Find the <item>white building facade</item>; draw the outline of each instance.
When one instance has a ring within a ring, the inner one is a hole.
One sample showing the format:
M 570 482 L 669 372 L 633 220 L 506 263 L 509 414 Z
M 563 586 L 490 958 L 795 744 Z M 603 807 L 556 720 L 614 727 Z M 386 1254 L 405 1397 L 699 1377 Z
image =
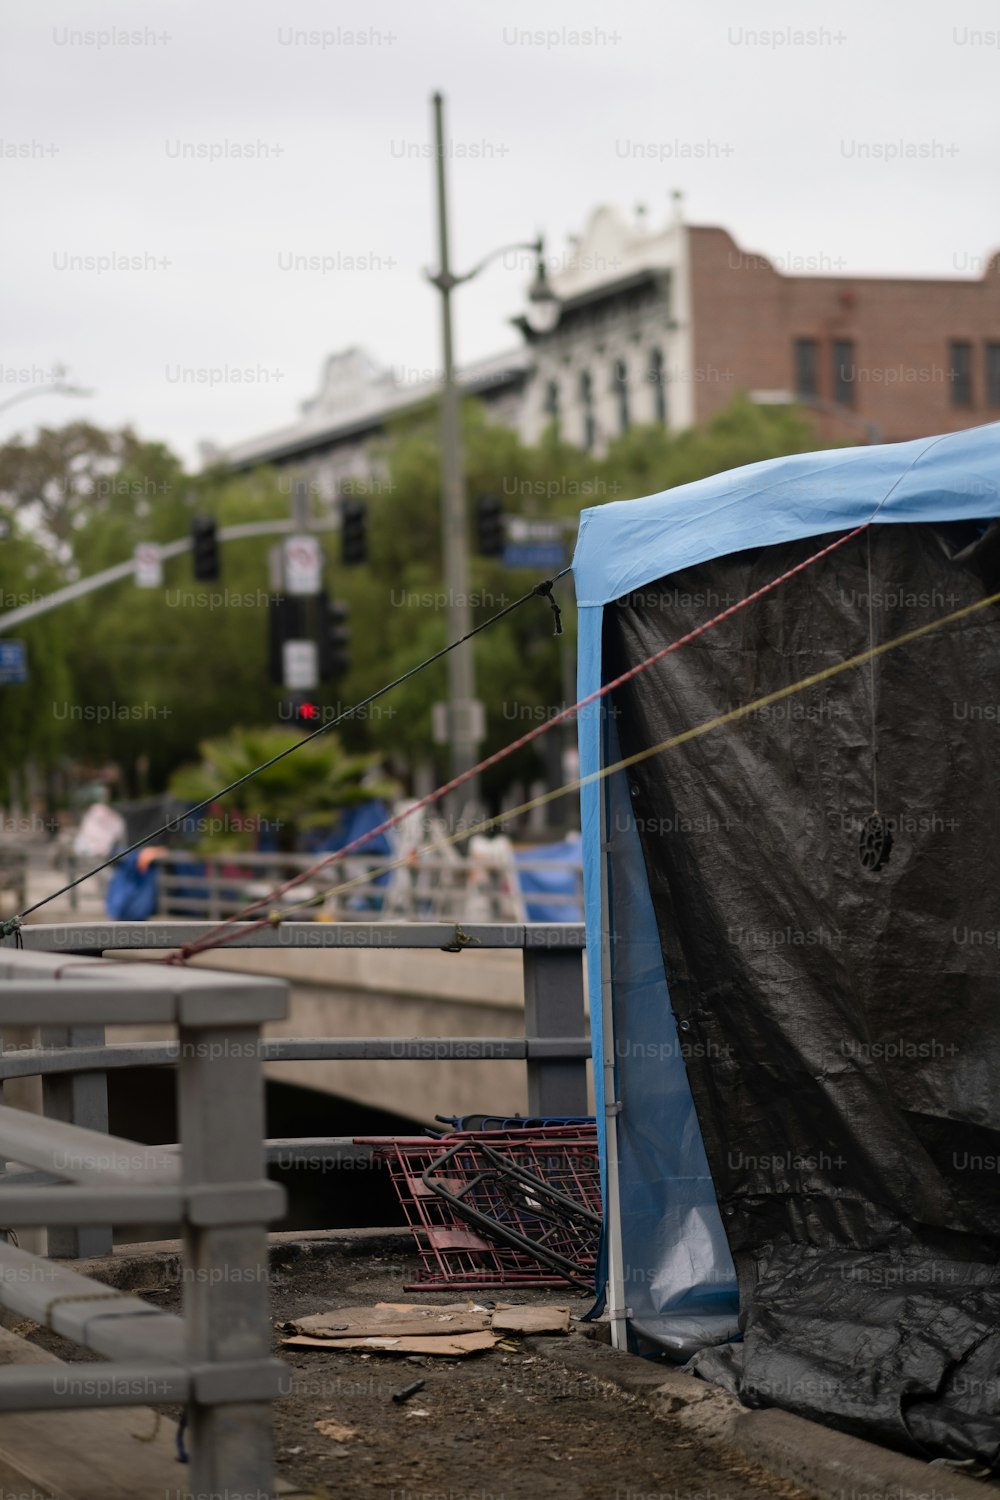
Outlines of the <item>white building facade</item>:
M 693 424 L 691 329 L 687 232 L 679 218 L 654 234 L 640 212 L 632 222 L 614 206 L 595 210 L 582 236 L 573 238 L 562 256 L 546 256 L 548 279 L 560 305 L 560 316 L 551 332 L 535 333 L 525 316 L 513 320 L 524 338 L 521 347 L 459 371 L 463 392 L 479 397 L 491 419 L 516 430 L 528 444 L 536 442 L 547 425 L 555 421 L 564 440 L 600 456 L 610 441 L 636 424 L 661 423 L 677 430 Z M 376 441 L 391 418 L 418 407 L 437 391 L 437 380 L 412 381 L 379 366 L 356 346 L 327 358 L 317 395 L 302 404 L 300 418 L 287 426 L 221 450 L 205 445 L 205 460 L 237 472 L 265 465 L 291 466 L 327 498 L 377 488 L 382 474 Z
M 518 320 L 532 354 L 531 377 L 525 390 L 518 430 L 527 442 L 536 442 L 545 425 L 555 419 L 565 440 L 588 451 L 602 454 L 610 441 L 637 424 L 659 423 L 675 429 L 693 425 L 692 382 L 683 376 L 691 364 L 686 232 L 679 219 L 655 235 L 647 230 L 642 214 L 631 225 L 616 208 L 600 208 L 592 215 L 585 232 L 549 270 L 549 281 L 560 304 L 560 317 L 550 334 L 534 335 L 526 321 Z

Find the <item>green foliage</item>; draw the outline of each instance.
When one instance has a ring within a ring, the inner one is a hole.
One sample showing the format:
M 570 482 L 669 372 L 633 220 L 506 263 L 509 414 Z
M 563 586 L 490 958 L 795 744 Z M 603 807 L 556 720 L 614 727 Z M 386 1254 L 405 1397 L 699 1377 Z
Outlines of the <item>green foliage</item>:
M 8 768 L 32 758 L 38 766 L 119 764 L 124 792 L 145 789 L 136 765 L 148 765 L 148 789 L 159 790 L 204 740 L 226 735 L 233 724 L 274 725 L 282 692 L 268 681 L 267 658 L 268 537 L 224 545 L 219 583 L 193 584 L 189 554 L 165 563 L 163 589 L 139 589 L 130 578 L 43 617 L 16 633 L 27 640 L 32 678 L 26 687 L 0 686 L 0 751 Z M 192 478 L 164 445 L 76 423 L 0 447 L 0 514 L 15 518 L 13 539 L 0 545 L 0 595 L 41 594 L 128 558 L 138 542 L 184 537 L 195 512 L 212 513 L 222 525 L 288 516 L 288 471 L 235 476 L 208 472 Z M 658 427 L 636 428 L 615 441 L 600 460 L 562 442 L 554 426 L 531 448 L 470 401 L 463 408 L 463 441 L 470 538 L 475 498 L 496 493 L 508 514 L 558 519 L 565 525 L 568 558 L 581 509 L 654 493 L 736 465 L 817 447 L 814 429 L 794 410 L 756 406 L 741 396 L 702 429 L 674 433 Z M 351 610 L 353 668 L 345 678 L 316 695 L 329 714 L 367 696 L 447 644 L 448 618 L 441 578 L 439 412 L 432 403 L 393 424 L 371 453 L 384 476 L 368 497 L 371 560 L 362 568 L 341 569 L 334 538 L 325 540 L 327 580 Z M 474 642 L 477 689 L 487 709 L 486 751 L 493 751 L 555 713 L 574 695 L 575 617 L 571 576 L 556 585 L 567 634 L 556 640 L 547 603 L 533 599 Z M 441 661 L 341 727 L 344 748 L 353 755 L 379 751 L 401 777 L 422 761 L 444 776 L 448 751 L 433 744 L 431 705 L 447 698 L 447 669 Z M 470 560 L 470 601 L 478 625 L 534 586 L 536 574 L 475 557 Z M 544 763 L 531 746 L 497 768 L 486 788 L 497 799 L 511 781 L 538 776 Z M 287 764 L 312 764 L 305 749 Z M 279 800 L 286 796 L 280 779 L 270 788 Z
M 94 572 L 122 558 L 123 540 L 132 534 L 136 521 L 154 519 L 167 526 L 186 486 L 181 465 L 163 444 L 142 442 L 130 429 L 108 433 L 85 422 L 74 422 L 60 429 L 41 428 L 31 443 L 17 437 L 0 448 L 0 510 L 19 516 L 54 544 L 63 561 L 80 566 L 84 572 Z M 149 529 L 149 540 L 161 534 Z
M 524 446 L 513 431 L 490 423 L 478 403 L 465 403 L 463 429 L 469 536 L 474 536 L 473 507 L 477 494 L 500 495 L 507 513 L 565 521 L 568 559 L 580 512 L 591 506 L 658 492 L 737 465 L 817 447 L 814 431 L 798 413 L 738 399 L 703 429 L 674 433 L 658 427 L 636 428 L 612 444 L 606 457 L 597 459 L 562 442 L 552 427 L 534 449 Z M 383 452 L 389 478 L 384 491 L 370 503 L 372 541 L 370 565 L 347 576 L 340 590 L 351 603 L 355 662 L 343 700 L 361 698 L 447 644 L 447 608 L 441 576 L 440 473 L 436 412 L 428 411 L 389 435 Z M 477 688 L 487 707 L 486 754 L 494 751 L 556 712 L 574 697 L 576 628 L 571 576 L 557 584 L 566 635 L 553 637 L 551 612 L 543 601 L 531 601 L 474 642 Z M 389 709 L 373 709 L 360 743 L 374 744 L 409 761 L 431 760 L 439 777 L 448 772 L 447 754 L 431 739 L 431 704 L 446 697 L 446 671 L 443 661 L 394 692 Z M 474 624 L 479 624 L 535 584 L 537 575 L 473 556 L 470 569 L 470 595 Z M 511 781 L 539 775 L 543 768 L 538 751 L 532 746 L 511 759 L 490 785 L 495 799 Z M 355 744 L 358 730 L 345 726 L 345 738 Z
M 54 612 L 13 629 L 1 639 L 24 641 L 30 678 L 26 684 L 0 685 L 0 775 L 15 769 L 31 756 L 49 764 L 57 754 L 65 732 L 64 716 L 71 698 L 71 676 L 65 650 L 65 627 Z M 0 544 L 0 613 L 5 613 L 31 603 L 56 589 L 65 580 L 46 549 L 23 531 L 15 519 L 10 537 Z
M 257 831 L 277 830 L 281 848 L 294 849 L 296 836 L 304 830 L 329 824 L 342 809 L 373 798 L 389 800 L 399 792 L 395 782 L 377 774 L 379 755 L 349 755 L 331 731 L 305 742 L 295 730 L 235 728 L 224 736 L 204 741 L 199 747 L 201 763 L 180 768 L 170 779 L 170 792 L 193 807 L 267 761 L 297 745 L 298 749 L 229 794 L 217 820 L 207 817 L 207 827 L 200 846 L 207 851 L 254 849 Z

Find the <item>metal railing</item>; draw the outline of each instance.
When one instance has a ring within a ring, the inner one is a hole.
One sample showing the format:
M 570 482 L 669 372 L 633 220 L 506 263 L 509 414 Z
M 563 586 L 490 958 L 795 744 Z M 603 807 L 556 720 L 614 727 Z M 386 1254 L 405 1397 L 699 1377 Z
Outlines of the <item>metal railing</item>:
M 22 910 L 27 903 L 27 853 L 23 850 L 14 848 L 4 844 L 0 849 L 0 915 L 6 917 Z
M 332 864 L 274 903 L 280 908 L 310 900 L 313 905 L 296 910 L 297 920 L 377 921 L 526 921 L 529 907 L 537 902 L 565 913 L 565 921 L 577 921 L 583 908 L 583 877 L 580 862 L 519 857 L 514 863 L 495 866 L 448 852 L 420 855 L 401 863 L 399 856 L 358 854 Z M 158 919 L 197 918 L 218 921 L 235 914 L 285 881 L 315 866 L 322 854 L 237 853 L 203 854 L 194 851 L 172 850 L 158 862 Z M 524 892 L 518 874 L 565 875 L 572 891 Z M 67 880 L 72 881 L 91 867 L 93 860 L 68 851 L 61 857 Z M 79 911 L 80 887 L 73 887 L 66 897 L 71 912 Z M 108 875 L 96 878 L 101 894 L 107 889 Z M 11 914 L 25 904 L 23 888 L 17 904 L 10 903 Z M 336 890 L 350 882 L 350 890 Z
M 19 950 L 0 947 L 0 1027 L 39 1029 L 35 1071 L 64 1090 L 46 1095 L 46 1116 L 0 1106 L 0 1158 L 21 1168 L 0 1174 L 0 1224 L 49 1228 L 55 1253 L 59 1234 L 85 1226 L 180 1223 L 183 1241 L 182 1318 L 8 1243 L 0 1243 L 0 1302 L 103 1357 L 104 1361 L 34 1366 L 18 1364 L 0 1369 L 0 1409 L 7 1411 L 186 1402 L 189 1418 L 193 1493 L 271 1494 L 274 1479 L 269 1404 L 279 1393 L 283 1366 L 271 1357 L 266 1226 L 284 1212 L 284 1191 L 264 1176 L 264 1095 L 260 1053 L 261 1026 L 287 1015 L 287 985 L 276 980 L 167 966 L 95 963 L 92 959 Z M 107 1024 L 171 1024 L 177 1027 L 179 1154 L 107 1135 L 107 1112 L 96 1130 L 65 1115 L 100 1116 L 98 1090 L 72 1094 L 81 1077 L 76 1068 L 45 1069 L 45 1056 L 77 1057 L 99 1041 Z
M 274 902 L 278 909 L 294 904 L 298 920 L 466 920 L 524 922 L 530 902 L 539 901 L 576 921 L 583 908 L 582 869 L 579 862 L 523 858 L 495 866 L 450 852 L 416 855 L 402 864 L 397 856 L 360 854 L 332 863 Z M 287 880 L 314 868 L 322 854 L 235 853 L 208 855 L 173 850 L 158 863 L 158 918 L 195 917 L 216 921 L 237 914 Z M 518 876 L 563 874 L 571 891 L 525 894 Z
M 528 1113 L 532 1116 L 578 1116 L 588 1113 L 587 1063 L 591 1053 L 585 1013 L 582 954 L 585 944 L 584 924 L 492 923 L 459 927 L 452 923 L 307 923 L 290 921 L 241 933 L 228 947 L 263 949 L 443 950 L 456 953 L 465 949 L 517 950 L 523 955 L 524 1031 L 523 1037 L 293 1037 L 260 1039 L 257 1050 L 259 1063 L 326 1060 L 381 1061 L 522 1061 L 526 1064 Z M 40 1076 L 43 1114 L 96 1130 L 108 1129 L 107 1073 L 121 1068 L 172 1065 L 178 1061 L 177 1044 L 171 1042 L 105 1043 L 104 1027 L 82 1023 L 83 1017 L 57 1031 L 49 1028 L 39 1037 L 6 1038 L 0 1061 L 0 1081 Z M 212 930 L 212 923 L 187 921 L 27 925 L 21 933 L 26 950 L 66 955 L 175 950 Z M 109 1228 L 68 1226 L 60 1229 L 51 1252 L 67 1258 L 107 1253 L 113 1245 Z M 350 1140 L 327 1137 L 300 1142 L 302 1160 L 357 1162 L 358 1150 Z M 294 1165 L 296 1142 L 265 1142 L 269 1157 Z M 11 950 L 12 938 L 0 943 L 0 961 Z M 122 971 L 133 976 L 143 972 L 137 964 Z M 197 968 L 191 976 L 218 972 Z

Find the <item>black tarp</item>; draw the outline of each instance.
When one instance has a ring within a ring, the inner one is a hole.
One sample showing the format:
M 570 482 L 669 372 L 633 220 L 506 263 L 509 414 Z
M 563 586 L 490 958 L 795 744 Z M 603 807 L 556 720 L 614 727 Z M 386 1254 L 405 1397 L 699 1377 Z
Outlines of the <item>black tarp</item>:
M 749 1406 L 774 1405 L 914 1451 L 1000 1463 L 1000 791 L 1000 613 L 992 606 L 874 660 L 636 765 L 628 773 L 673 1010 L 688 1041 L 687 1072 L 739 1281 L 743 1342 L 696 1356 L 698 1372 L 729 1385 Z M 997 527 L 877 526 L 615 692 L 618 730 L 625 757 L 867 649 L 951 613 L 994 590 Z M 614 676 L 818 550 L 811 540 L 735 554 L 659 581 L 605 609 L 605 674 Z M 858 839 L 876 799 L 894 839 L 888 861 L 878 870 L 862 868 Z

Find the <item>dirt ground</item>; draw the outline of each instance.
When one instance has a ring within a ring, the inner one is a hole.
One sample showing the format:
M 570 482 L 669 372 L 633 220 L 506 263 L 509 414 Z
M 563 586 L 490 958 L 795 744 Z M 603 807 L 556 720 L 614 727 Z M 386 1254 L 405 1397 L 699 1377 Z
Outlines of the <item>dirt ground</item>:
M 804 1493 L 738 1458 L 693 1441 L 689 1431 L 584 1373 L 574 1373 L 528 1349 L 524 1342 L 457 1359 L 286 1349 L 276 1325 L 274 1350 L 289 1365 L 291 1391 L 275 1405 L 275 1449 L 278 1474 L 298 1490 L 336 1500 L 633 1500 L 758 1500 L 766 1495 L 795 1500 Z M 276 1324 L 311 1313 L 383 1300 L 455 1301 L 456 1293 L 403 1293 L 418 1266 L 399 1239 L 344 1244 L 336 1254 L 303 1256 L 275 1251 L 272 1263 L 272 1314 Z M 107 1276 L 115 1285 L 130 1286 L 165 1310 L 179 1310 L 177 1278 L 166 1262 L 146 1263 L 141 1275 Z M 88 1356 L 40 1327 L 6 1316 L 3 1321 L 66 1360 Z M 545 1288 L 501 1295 L 505 1301 L 559 1303 L 582 1316 L 590 1300 Z M 357 1434 L 339 1442 L 318 1433 L 314 1423 L 331 1418 Z M 392 1394 L 419 1378 L 426 1386 L 405 1404 L 394 1404 Z

